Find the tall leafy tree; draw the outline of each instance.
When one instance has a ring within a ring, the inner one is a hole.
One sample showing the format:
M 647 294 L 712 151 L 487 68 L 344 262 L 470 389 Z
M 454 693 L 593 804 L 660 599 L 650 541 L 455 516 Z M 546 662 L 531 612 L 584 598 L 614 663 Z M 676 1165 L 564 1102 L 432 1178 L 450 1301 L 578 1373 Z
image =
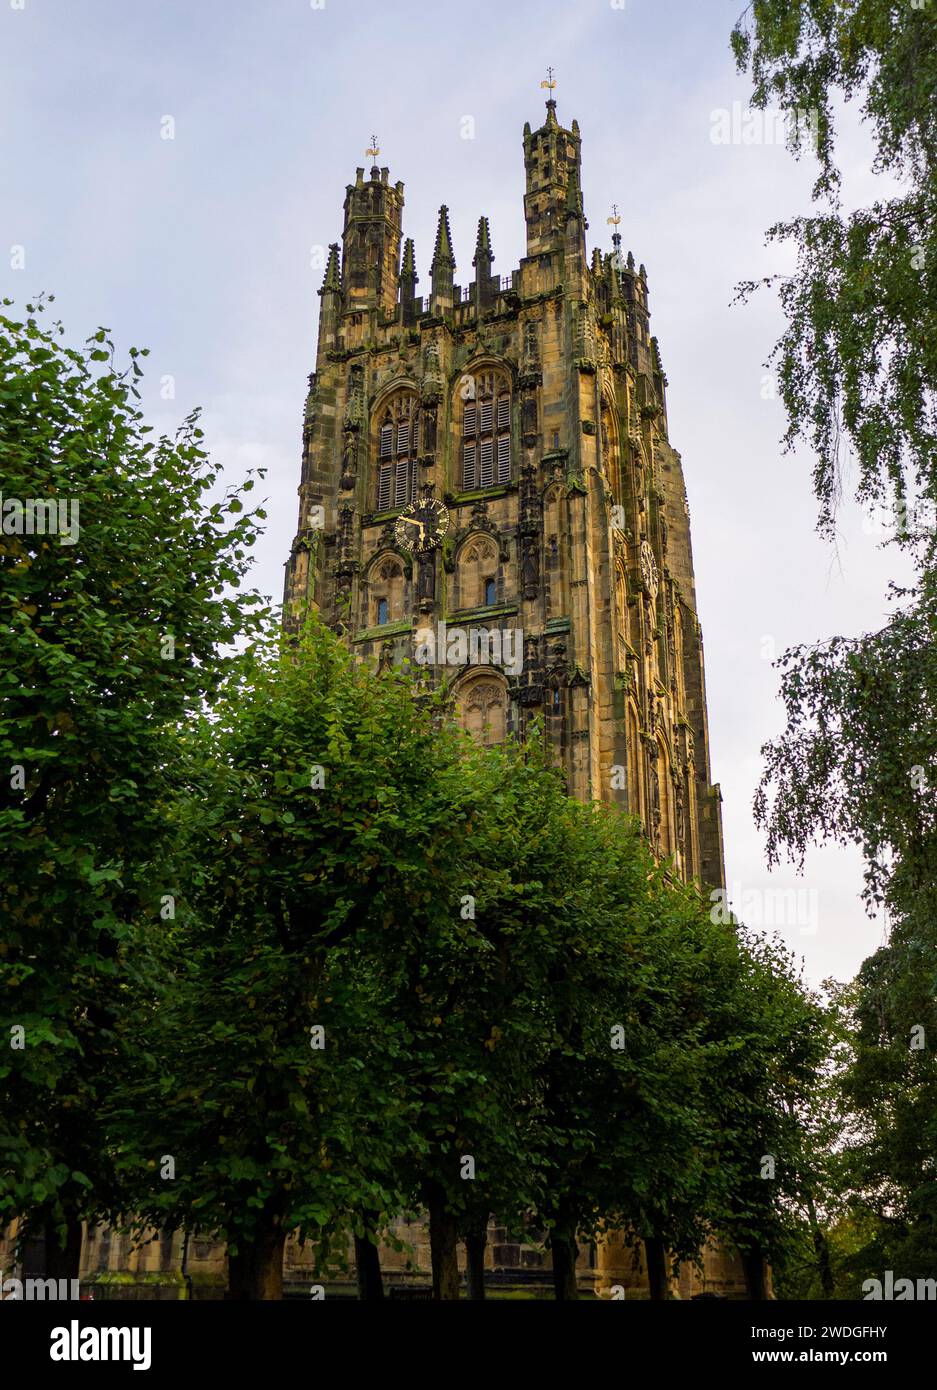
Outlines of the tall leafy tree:
M 813 446 L 820 527 L 832 534 L 847 454 L 855 461 L 855 495 L 891 527 L 891 541 L 912 559 L 916 577 L 910 588 L 893 590 L 897 611 L 881 631 L 789 651 L 781 661 L 786 728 L 766 749 L 765 773 L 756 798 L 756 817 L 767 830 L 769 857 L 800 860 L 814 839 L 857 843 L 864 854 L 868 905 L 886 908 L 891 925 L 890 944 L 864 965 L 850 1017 L 856 1029 L 854 1062 L 841 1073 L 843 1099 L 851 1107 L 850 1180 L 861 1209 L 858 1229 L 874 1233 L 870 1248 L 916 1237 L 934 1251 L 933 1214 L 925 1195 L 933 1185 L 934 1050 L 929 1041 L 912 1051 L 910 1038 L 930 1038 L 937 969 L 937 843 L 934 820 L 935 746 L 937 534 L 937 172 L 937 28 L 932 7 L 884 0 L 757 0 L 738 21 L 732 40 L 739 65 L 752 73 L 755 105 L 776 104 L 812 117 L 799 126 L 818 131 L 816 211 L 772 228 L 772 238 L 794 240 L 797 271 L 778 282 L 788 325 L 775 351 L 791 444 L 800 439 Z M 833 111 L 839 99 L 858 102 L 875 150 L 875 172 L 888 177 L 882 196 L 868 206 L 844 210 Z
M 160 856 L 165 827 L 160 808 L 171 790 L 171 731 L 216 694 L 222 668 L 219 650 L 251 625 L 252 602 L 239 592 L 262 512 L 245 512 L 243 496 L 253 481 L 220 493 L 217 467 L 206 458 L 196 415 L 185 420 L 174 438 L 154 438 L 137 403 L 141 354 L 132 349 L 124 371 L 103 328 L 82 349 L 69 346 L 59 325 L 44 323 L 42 302 L 19 317 L 0 314 L 0 844 L 4 868 L 0 897 L 0 1034 L 0 1224 L 25 1215 L 34 1234 L 46 1234 L 51 1273 L 76 1276 L 81 1219 L 99 1212 L 114 1193 L 97 1116 L 118 1055 L 115 1029 L 141 964 L 137 930 L 171 914 L 174 883 Z
M 392 1009 L 392 983 L 418 941 L 457 918 L 456 845 L 472 807 L 455 731 L 441 725 L 432 699 L 419 700 L 405 674 L 376 675 L 356 663 L 337 638 L 312 619 L 298 642 L 273 638 L 245 653 L 224 697 L 188 740 L 191 772 L 180 830 L 179 869 L 185 880 L 162 985 L 146 1030 L 147 1069 L 132 1076 L 112 1119 L 130 1210 L 155 1223 L 213 1232 L 228 1243 L 231 1296 L 266 1299 L 280 1297 L 283 1244 L 291 1229 L 314 1240 L 322 1256 L 351 1230 L 363 1238 L 376 1219 L 403 1206 L 402 1156 L 411 1149 L 420 1100 L 402 1081 L 413 1045 L 408 1026 Z M 161 1155 L 172 1157 L 170 1178 L 160 1171 Z
M 931 8 L 890 0 L 753 0 L 737 24 L 731 39 L 739 67 L 751 71 L 755 107 L 777 106 L 791 117 L 791 138 L 799 154 L 814 150 L 818 164 L 814 212 L 771 227 L 770 239 L 794 242 L 798 260 L 793 274 L 774 278 L 789 325 L 776 349 L 781 394 L 788 415 L 788 444 L 802 439 L 813 446 L 821 525 L 831 532 L 843 481 L 844 450 L 856 459 L 858 497 L 867 502 L 905 502 L 910 491 L 937 502 L 937 340 L 934 317 L 937 300 L 937 121 L 932 94 L 937 86 L 937 28 Z M 875 172 L 888 177 L 888 192 L 869 206 L 846 211 L 841 200 L 843 177 L 838 163 L 834 109 L 840 100 L 857 102 L 875 148 Z
M 763 1260 L 778 1250 L 800 1124 L 784 1105 L 809 1096 L 823 1052 L 822 1021 L 814 1001 L 805 993 L 784 953 L 730 923 L 715 924 L 694 888 L 676 883 L 651 857 L 631 829 L 614 814 L 591 812 L 600 835 L 589 861 L 585 895 L 598 910 L 582 914 L 582 933 L 575 935 L 553 1011 L 560 1025 L 545 1068 L 550 1135 L 544 1221 L 550 1227 L 557 1298 L 576 1298 L 575 1257 L 578 1237 L 597 1238 L 610 1226 L 644 1243 L 652 1297 L 667 1297 L 667 1260 L 695 1261 L 707 1240 L 718 1237 L 739 1248 L 759 1277 L 749 1277 L 754 1292 L 764 1285 Z

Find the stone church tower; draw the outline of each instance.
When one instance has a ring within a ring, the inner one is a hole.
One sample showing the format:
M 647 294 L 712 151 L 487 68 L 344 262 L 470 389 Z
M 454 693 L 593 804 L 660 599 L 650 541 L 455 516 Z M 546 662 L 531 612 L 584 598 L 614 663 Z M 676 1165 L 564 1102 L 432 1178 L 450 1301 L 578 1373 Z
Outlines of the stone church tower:
M 611 802 L 640 818 L 656 855 L 670 858 L 679 874 L 710 888 L 725 886 L 719 788 L 711 783 L 701 627 L 698 620 L 687 501 L 681 459 L 669 440 L 665 377 L 657 340 L 650 335 L 647 272 L 621 253 L 616 216 L 611 251 L 587 250 L 579 125 L 560 126 L 552 93 L 541 128 L 523 132 L 527 253 L 511 275 L 495 274 L 489 219 L 480 216 L 468 284 L 459 284 L 446 205 L 440 209 L 426 295 L 418 296 L 415 244 L 403 238 L 404 183 L 390 183 L 388 168 L 359 169 L 345 193 L 343 243 L 331 245 L 322 286 L 317 356 L 305 408 L 298 531 L 288 560 L 284 599 L 288 623 L 311 605 L 374 667 L 409 658 L 450 683 L 459 717 L 478 738 L 495 743 L 540 715 L 572 795 Z M 617 1283 L 639 1297 L 647 1288 L 647 1266 L 614 1236 L 580 1258 L 581 1276 L 601 1293 Z M 743 1292 L 739 1261 L 720 1249 L 705 1250 L 703 1278 L 685 1268 L 673 1293 Z M 496 1229 L 488 1246 L 495 1270 L 543 1259 L 500 1240 Z M 409 1225 L 398 1233 L 420 1251 L 421 1231 Z
M 402 239 L 403 183 L 390 184 L 387 168 L 360 169 L 346 190 L 342 247 L 331 245 L 321 289 L 317 356 L 305 408 L 298 530 L 286 568 L 286 621 L 310 604 L 372 663 L 423 660 L 432 679 L 449 679 L 461 718 L 477 737 L 494 743 L 541 715 L 572 795 L 611 802 L 640 818 L 656 854 L 670 858 L 681 876 L 713 888 L 725 885 L 719 789 L 711 784 L 702 640 L 697 613 L 688 510 L 681 459 L 669 441 L 664 374 L 656 338 L 650 336 L 647 273 L 621 254 L 616 218 L 611 253 L 586 249 L 579 126 L 561 127 L 551 98 L 541 128 L 523 131 L 527 254 L 511 275 L 496 275 L 488 219 L 480 217 L 469 284 L 459 285 L 446 207 L 441 207 L 426 296 L 419 297 L 414 244 Z M 82 1278 L 166 1281 L 165 1297 L 192 1279 L 218 1297 L 225 1281 L 225 1252 L 214 1241 L 155 1233 L 145 1246 L 98 1226 L 84 1236 Z M 602 1293 L 619 1284 L 632 1296 L 647 1295 L 647 1266 L 615 1235 L 580 1255 L 580 1282 Z M 684 1298 L 702 1290 L 745 1295 L 740 1262 L 724 1250 L 703 1251 L 704 1276 L 684 1267 L 671 1290 Z M 487 1257 L 499 1276 L 539 1276 L 549 1258 L 492 1230 Z M 308 1283 L 311 1253 L 290 1238 L 283 1270 L 287 1286 Z M 401 1220 L 396 1227 L 426 1277 L 430 1258 L 422 1222 Z M 385 1248 L 380 1259 L 389 1278 L 403 1277 L 406 1257 Z M 0 1256 L 12 1267 L 12 1246 L 0 1239 Z
M 641 818 L 656 853 L 671 858 L 682 877 L 724 886 L 719 790 L 711 784 L 701 630 L 697 616 L 688 509 L 681 460 L 669 441 L 664 374 L 656 338 L 650 336 L 647 273 L 621 254 L 616 218 L 612 253 L 587 252 L 579 124 L 561 127 L 551 98 L 541 128 L 523 132 L 527 253 L 510 276 L 495 275 L 489 220 L 480 217 L 469 283 L 459 284 L 446 207 L 441 207 L 427 295 L 418 297 L 415 246 L 403 237 L 404 184 L 389 182 L 388 168 L 359 169 L 345 196 L 343 243 L 331 245 L 322 286 L 317 357 L 305 410 L 298 532 L 292 546 L 284 591 L 288 617 L 309 603 L 374 665 L 410 658 L 450 681 L 461 718 L 480 738 L 495 742 L 541 715 L 572 795 L 614 802 Z

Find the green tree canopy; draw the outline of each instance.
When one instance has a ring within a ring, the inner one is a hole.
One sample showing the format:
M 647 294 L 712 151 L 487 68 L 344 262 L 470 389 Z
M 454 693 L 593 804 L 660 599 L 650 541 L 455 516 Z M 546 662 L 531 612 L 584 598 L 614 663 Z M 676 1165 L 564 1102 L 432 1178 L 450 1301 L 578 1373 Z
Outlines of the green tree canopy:
M 65 345 L 61 327 L 42 323 L 42 304 L 27 307 L 27 318 L 0 316 L 0 841 L 5 872 L 0 893 L 0 992 L 4 1045 L 0 1060 L 0 1223 L 29 1212 L 35 1227 L 71 1228 L 72 1269 L 77 1216 L 100 1209 L 109 1181 L 97 1117 L 115 1052 L 114 1028 L 130 978 L 143 963 L 135 948 L 137 926 L 170 910 L 175 883 L 159 856 L 165 829 L 161 808 L 172 788 L 171 731 L 215 696 L 223 667 L 219 652 L 253 621 L 250 596 L 238 595 L 262 512 L 246 513 L 242 498 L 252 480 L 212 501 L 219 473 L 204 454 L 196 416 L 186 419 L 175 438 L 153 438 L 136 403 L 141 355 L 131 349 L 128 370 L 120 371 L 105 330 L 97 331 L 82 350 Z

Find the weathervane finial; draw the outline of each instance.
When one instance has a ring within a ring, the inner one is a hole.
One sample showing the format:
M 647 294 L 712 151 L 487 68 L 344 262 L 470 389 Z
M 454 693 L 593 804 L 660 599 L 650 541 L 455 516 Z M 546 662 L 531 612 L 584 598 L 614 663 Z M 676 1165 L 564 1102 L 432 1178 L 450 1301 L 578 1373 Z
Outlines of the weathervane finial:
M 371 139 L 371 147 L 365 150 L 366 156 L 372 157 L 376 160 L 380 153 L 380 148 L 376 134 L 372 134 Z
M 556 86 L 556 82 L 554 79 L 554 69 L 550 65 L 547 70 L 548 75 L 546 79 L 542 80 L 540 84 L 541 88 L 547 88 L 552 92 Z

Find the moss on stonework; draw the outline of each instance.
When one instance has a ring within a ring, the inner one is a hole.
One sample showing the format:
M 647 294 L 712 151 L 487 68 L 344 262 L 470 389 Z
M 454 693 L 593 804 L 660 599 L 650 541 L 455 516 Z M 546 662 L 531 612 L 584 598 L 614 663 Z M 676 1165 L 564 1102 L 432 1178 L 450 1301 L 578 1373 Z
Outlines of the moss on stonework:
M 456 627 L 468 621 L 482 621 L 487 619 L 495 621 L 501 618 L 517 614 L 518 610 L 517 602 L 463 610 L 456 610 L 444 619 L 448 627 Z
M 410 618 L 396 622 L 366 629 L 356 634 L 353 640 L 357 642 L 371 641 L 410 633 L 412 629 L 412 623 Z
M 505 496 L 511 491 L 516 490 L 516 484 L 504 484 L 494 487 L 460 492 L 453 495 L 452 500 L 454 506 L 477 500 L 491 500 Z
M 179 1271 L 158 1271 L 136 1272 L 103 1271 L 93 1275 L 89 1275 L 86 1281 L 89 1285 L 102 1286 L 133 1286 L 137 1285 L 158 1286 L 184 1286 L 185 1282 L 184 1276 Z

